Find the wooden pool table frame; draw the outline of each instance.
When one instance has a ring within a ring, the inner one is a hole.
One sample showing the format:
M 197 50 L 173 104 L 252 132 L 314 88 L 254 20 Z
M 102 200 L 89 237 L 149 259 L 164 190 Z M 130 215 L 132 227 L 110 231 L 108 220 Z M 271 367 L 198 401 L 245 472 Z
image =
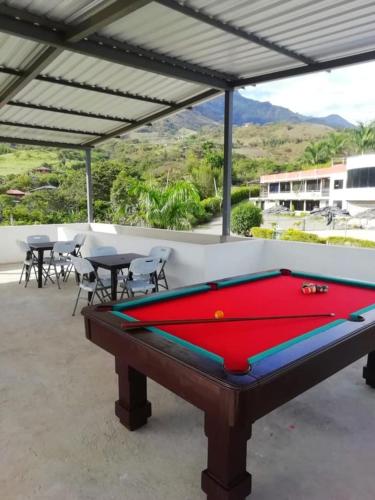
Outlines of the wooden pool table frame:
M 363 375 L 368 385 L 375 388 L 375 308 L 362 313 L 359 321 L 346 321 L 273 354 L 253 364 L 250 374 L 240 376 L 226 373 L 219 363 L 148 330 L 140 329 L 125 332 L 121 327 L 122 320 L 108 311 L 101 310 L 99 305 L 83 308 L 87 338 L 115 356 L 115 367 L 119 382 L 119 398 L 115 405 L 115 412 L 122 424 L 130 430 L 135 430 L 147 423 L 147 419 L 151 416 L 151 404 L 147 399 L 147 376 L 205 412 L 205 433 L 208 439 L 208 464 L 202 475 L 202 488 L 209 500 L 244 500 L 251 491 L 251 476 L 246 470 L 247 441 L 251 436 L 252 423 L 365 355 L 370 354 Z M 168 291 L 163 294 L 167 301 Z

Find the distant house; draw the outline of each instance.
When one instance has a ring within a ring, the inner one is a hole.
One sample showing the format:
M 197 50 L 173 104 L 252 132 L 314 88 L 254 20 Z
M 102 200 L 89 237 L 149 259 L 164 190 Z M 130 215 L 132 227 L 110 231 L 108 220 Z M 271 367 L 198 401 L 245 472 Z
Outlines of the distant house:
M 256 201 L 258 205 L 266 209 L 276 205 L 282 205 L 288 208 L 293 208 L 298 211 L 310 211 L 316 208 L 323 208 L 327 206 L 336 206 L 347 210 L 353 215 L 370 208 L 375 208 L 375 153 L 346 158 L 344 163 L 333 165 L 331 167 L 266 175 L 260 177 L 260 196 Z
M 14 189 L 10 189 L 6 191 L 6 193 L 7 195 L 12 196 L 16 198 L 23 198 L 26 194 L 26 193 L 20 190 Z
M 44 166 L 40 166 L 40 167 L 33 169 L 33 172 L 38 173 L 49 173 L 51 172 L 51 168 L 49 167 Z

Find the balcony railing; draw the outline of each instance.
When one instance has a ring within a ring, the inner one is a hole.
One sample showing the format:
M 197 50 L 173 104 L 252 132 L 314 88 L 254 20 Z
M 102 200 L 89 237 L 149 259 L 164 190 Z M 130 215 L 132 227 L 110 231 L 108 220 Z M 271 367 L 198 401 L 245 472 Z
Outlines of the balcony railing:
M 207 281 L 214 279 L 278 268 L 287 268 L 303 270 L 330 275 L 339 276 L 375 282 L 375 268 L 372 264 L 375 254 L 374 249 L 357 248 L 312 244 L 295 242 L 246 238 L 239 238 L 221 244 L 219 236 L 215 235 L 132 227 L 107 224 L 68 224 L 66 225 L 19 226 L 0 227 L 0 264 L 21 262 L 24 257 L 17 247 L 16 240 L 23 239 L 32 234 L 48 234 L 51 239 L 70 239 L 78 232 L 85 232 L 87 236 L 83 250 L 84 254 L 89 255 L 93 247 L 104 245 L 114 246 L 119 252 L 134 252 L 147 255 L 153 246 L 164 245 L 173 248 L 173 253 L 167 268 L 168 278 L 172 287 Z

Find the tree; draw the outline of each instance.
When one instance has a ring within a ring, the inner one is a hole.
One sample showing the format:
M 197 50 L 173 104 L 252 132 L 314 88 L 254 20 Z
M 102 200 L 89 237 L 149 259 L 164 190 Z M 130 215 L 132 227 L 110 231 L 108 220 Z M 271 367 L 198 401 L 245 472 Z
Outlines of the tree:
M 94 199 L 106 201 L 110 201 L 111 190 L 113 183 L 120 172 L 124 167 L 120 162 L 106 160 L 108 161 L 100 161 L 93 164 L 92 171 L 92 175 L 93 191 Z
M 351 138 L 357 153 L 363 154 L 366 152 L 373 151 L 375 148 L 375 122 L 373 122 L 366 124 L 362 122 L 359 122 L 357 127 L 351 131 Z
M 336 157 L 335 156 L 344 154 L 345 152 L 344 148 L 347 144 L 348 140 L 348 138 L 345 134 L 338 132 L 334 132 L 329 135 L 326 141 L 327 150 L 329 153 L 331 157 Z
M 329 160 L 330 156 L 329 147 L 325 141 L 319 141 L 321 142 L 312 143 L 307 146 L 305 150 L 303 159 L 309 164 L 315 165 L 317 164 L 324 163 Z
M 194 213 L 201 210 L 200 202 L 200 198 L 196 188 L 193 184 L 187 181 L 178 181 L 163 189 L 153 185 L 140 185 L 139 189 L 140 213 L 143 222 L 148 226 L 159 228 L 182 230 L 191 228 Z
M 111 191 L 111 200 L 114 217 L 115 222 L 130 224 L 135 224 L 141 219 L 139 199 L 139 194 L 142 186 L 139 180 L 129 176 L 125 171 L 121 171 L 113 183 Z
M 246 236 L 250 236 L 251 228 L 254 227 L 259 227 L 262 222 L 262 213 L 261 209 L 257 207 L 254 204 L 246 202 L 235 207 L 232 211 L 231 218 L 232 229 L 234 233 Z

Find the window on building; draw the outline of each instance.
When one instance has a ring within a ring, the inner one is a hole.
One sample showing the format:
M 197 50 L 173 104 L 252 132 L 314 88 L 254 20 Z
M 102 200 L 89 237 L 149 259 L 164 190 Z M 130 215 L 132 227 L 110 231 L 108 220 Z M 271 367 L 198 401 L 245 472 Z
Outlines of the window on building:
M 268 193 L 268 185 L 266 184 L 262 184 L 260 187 L 260 196 L 263 197 L 267 197 Z
M 347 188 L 356 188 L 371 187 L 375 187 L 375 167 L 369 167 L 365 168 L 352 169 L 348 170 L 347 184 Z
M 306 183 L 306 191 L 320 191 L 320 180 L 318 179 L 314 179 L 312 180 L 307 180 Z
M 343 189 L 343 180 L 335 180 L 334 183 L 334 189 Z
M 290 192 L 290 182 L 281 182 L 280 185 L 280 192 Z
M 279 191 L 279 183 L 270 183 L 269 188 L 269 192 L 272 193 L 278 193 Z
M 302 181 L 294 181 L 292 184 L 292 190 L 295 192 L 299 192 L 304 191 L 304 182 Z
M 334 201 L 333 204 L 333 206 L 338 207 L 336 208 L 342 209 L 342 201 Z
M 316 208 L 319 208 L 319 203 L 318 201 L 310 200 L 306 200 L 306 211 L 311 211 Z
M 303 211 L 304 209 L 304 201 L 302 200 L 293 200 L 293 206 L 296 211 Z
M 281 202 L 280 200 L 280 205 L 287 208 L 291 208 L 290 207 L 291 202 L 288 200 L 282 200 Z

